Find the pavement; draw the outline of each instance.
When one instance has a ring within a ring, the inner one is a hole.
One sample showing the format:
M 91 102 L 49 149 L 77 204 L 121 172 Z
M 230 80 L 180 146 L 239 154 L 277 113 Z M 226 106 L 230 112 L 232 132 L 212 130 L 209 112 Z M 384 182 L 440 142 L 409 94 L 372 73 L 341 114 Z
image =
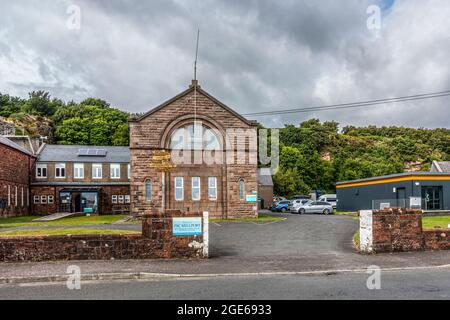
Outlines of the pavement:
M 334 273 L 323 275 L 305 275 L 229 276 L 209 278 L 198 277 L 183 279 L 135 280 L 109 281 L 82 281 L 79 289 L 68 289 L 66 283 L 52 283 L 9 285 L 0 285 L 0 300 L 45 299 L 83 299 L 87 300 L 100 299 L 127 299 L 202 300 L 240 300 L 315 299 L 319 300 L 340 299 L 370 300 L 385 299 L 393 300 L 410 299 L 446 300 L 450 299 L 450 269 L 431 272 L 427 270 L 401 271 L 386 271 L 380 273 L 378 290 L 375 286 L 367 286 L 368 279 L 372 275 L 361 272 Z M 279 313 L 279 306 L 273 306 L 274 312 Z M 191 302 L 187 304 L 194 307 L 196 302 Z M 210 313 L 220 313 L 213 308 Z M 185 305 L 183 300 L 180 306 Z M 199 315 L 195 318 L 203 318 Z
M 450 251 L 426 252 L 415 252 L 369 255 L 361 255 L 352 248 L 352 238 L 358 227 L 358 221 L 348 216 L 298 215 L 280 214 L 285 220 L 262 223 L 242 223 L 232 222 L 210 223 L 210 259 L 200 260 L 120 260 L 98 261 L 65 261 L 30 263 L 0 263 L 0 283 L 13 283 L 59 281 L 67 279 L 67 267 L 71 265 L 79 265 L 83 280 L 142 279 L 172 277 L 180 278 L 239 276 L 283 276 L 346 273 L 350 271 L 363 272 L 368 266 L 375 265 L 385 270 L 421 270 L 421 268 L 434 268 L 438 270 L 450 265 Z M 109 228 L 129 230 L 140 230 L 140 225 L 114 225 Z

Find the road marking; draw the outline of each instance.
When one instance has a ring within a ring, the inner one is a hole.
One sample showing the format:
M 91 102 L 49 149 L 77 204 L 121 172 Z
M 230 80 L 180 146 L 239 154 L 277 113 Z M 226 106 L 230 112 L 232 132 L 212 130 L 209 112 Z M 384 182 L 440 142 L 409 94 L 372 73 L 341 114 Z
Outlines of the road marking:
M 263 223 L 251 222 L 252 224 L 259 225 L 267 225 L 271 224 L 276 223 L 287 220 L 287 218 L 283 218 L 283 219 L 272 221 Z

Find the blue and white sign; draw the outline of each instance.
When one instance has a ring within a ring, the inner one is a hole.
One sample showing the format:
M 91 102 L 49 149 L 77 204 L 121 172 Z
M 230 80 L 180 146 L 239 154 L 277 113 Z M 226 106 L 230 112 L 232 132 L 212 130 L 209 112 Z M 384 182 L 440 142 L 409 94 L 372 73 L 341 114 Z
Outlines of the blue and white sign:
M 181 217 L 179 218 L 173 218 L 173 236 L 198 236 L 202 235 L 202 218 L 200 217 Z
M 251 195 L 246 195 L 246 202 L 257 202 L 257 195 L 255 194 L 249 194 Z

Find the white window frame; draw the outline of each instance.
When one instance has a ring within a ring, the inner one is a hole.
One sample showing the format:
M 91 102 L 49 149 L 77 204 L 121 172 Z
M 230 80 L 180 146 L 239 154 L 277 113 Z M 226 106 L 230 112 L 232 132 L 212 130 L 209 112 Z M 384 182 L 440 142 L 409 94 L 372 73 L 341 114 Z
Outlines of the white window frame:
M 15 186 L 15 207 L 19 206 L 18 205 L 18 188 L 19 187 Z
M 40 196 L 38 195 L 34 195 L 33 200 L 34 198 L 34 204 L 40 204 Z
M 117 195 L 112 195 L 112 202 L 113 204 L 117 204 L 118 203 L 118 199 Z
M 127 167 L 127 171 L 128 179 L 131 179 L 131 164 L 128 164 Z
M 217 177 L 208 177 L 208 199 L 211 200 L 217 200 Z M 214 197 L 211 196 L 211 190 L 214 190 Z M 211 181 L 214 181 L 214 186 L 211 186 Z
M 66 164 L 64 163 L 56 163 L 55 166 L 55 178 L 58 179 L 65 179 L 66 177 Z M 61 169 L 64 169 L 64 175 L 61 175 Z M 58 177 L 57 173 L 57 170 L 59 169 L 60 174 Z
M 92 179 L 102 179 L 103 167 L 104 166 L 100 163 L 93 163 L 92 166 Z M 97 169 L 99 169 L 100 176 L 97 176 L 94 174 L 97 173 Z
M 126 204 L 130 204 L 131 203 L 131 199 L 130 195 L 126 195 L 124 196 L 125 198 L 125 202 Z
M 73 166 L 74 174 L 74 179 L 84 179 L 84 163 L 74 163 L 74 168 Z M 80 174 L 81 172 L 81 176 Z
M 118 202 L 119 204 L 123 204 L 124 202 L 124 195 L 118 195 Z
M 46 163 L 38 163 L 36 166 L 36 170 L 35 175 L 36 173 L 36 178 L 40 179 L 44 179 L 48 177 L 47 176 L 48 168 Z M 45 168 L 45 176 L 43 173 Z
M 175 201 L 183 201 L 184 199 L 184 178 L 182 177 L 174 177 L 174 185 L 175 191 L 174 195 L 175 197 Z M 177 189 L 180 189 L 181 191 L 181 197 L 177 197 Z M 177 188 L 177 181 L 181 181 L 181 186 L 178 186 Z
M 241 177 L 238 181 L 238 185 L 239 197 L 240 200 L 245 200 L 246 196 L 245 185 L 245 180 L 242 178 Z M 241 189 L 241 182 L 243 186 L 243 187 L 242 191 Z
M 24 207 L 24 189 L 22 186 L 21 191 L 21 206 Z
M 43 204 L 47 204 L 47 196 L 45 195 L 41 195 L 40 203 Z
M 52 195 L 48 195 L 47 199 L 47 203 L 49 204 L 53 204 L 54 202 L 54 196 Z
M 7 200 L 8 206 L 11 206 L 11 187 L 12 186 L 8 185 L 8 202 Z
M 110 164 L 110 178 L 113 179 L 120 179 L 121 177 L 120 166 L 121 168 L 120 164 Z M 118 173 L 118 176 L 115 175 L 115 173 Z M 114 172 L 114 176 L 113 174 Z
M 200 177 L 196 176 L 198 177 L 192 177 L 191 180 L 191 197 L 193 201 L 197 201 L 201 200 L 201 181 Z M 198 189 L 198 197 L 195 198 L 194 195 L 194 188 L 197 189 Z M 198 181 L 198 186 L 194 186 L 194 182 Z
M 153 189 L 152 180 L 150 179 L 146 179 L 144 183 L 145 195 L 145 201 L 147 202 L 151 202 L 152 200 L 152 195 Z M 149 185 L 149 189 L 148 187 Z

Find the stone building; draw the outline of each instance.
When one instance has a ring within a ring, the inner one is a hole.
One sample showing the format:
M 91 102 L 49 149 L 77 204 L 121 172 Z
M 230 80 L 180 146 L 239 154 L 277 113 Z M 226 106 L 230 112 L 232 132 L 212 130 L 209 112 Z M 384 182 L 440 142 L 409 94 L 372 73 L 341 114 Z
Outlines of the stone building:
M 30 212 L 29 194 L 30 176 L 30 171 L 34 161 L 34 157 L 29 151 L 6 138 L 0 136 L 0 217 L 4 217 L 25 215 Z
M 212 217 L 234 218 L 235 217 L 257 216 L 257 194 L 256 129 L 257 123 L 246 119 L 209 94 L 193 81 L 188 89 L 141 116 L 130 119 L 130 146 L 132 174 L 131 179 L 131 210 L 133 214 L 141 214 L 170 209 L 180 209 L 184 211 L 208 211 Z M 170 162 L 177 167 L 167 172 L 153 165 L 154 157 L 162 151 L 170 152 L 171 157 Z
M 78 212 L 100 214 L 130 213 L 130 156 L 128 147 L 94 146 L 60 145 L 48 145 L 44 144 L 38 153 L 36 162 L 33 167 L 31 189 L 32 212 L 39 215 L 60 212 Z

